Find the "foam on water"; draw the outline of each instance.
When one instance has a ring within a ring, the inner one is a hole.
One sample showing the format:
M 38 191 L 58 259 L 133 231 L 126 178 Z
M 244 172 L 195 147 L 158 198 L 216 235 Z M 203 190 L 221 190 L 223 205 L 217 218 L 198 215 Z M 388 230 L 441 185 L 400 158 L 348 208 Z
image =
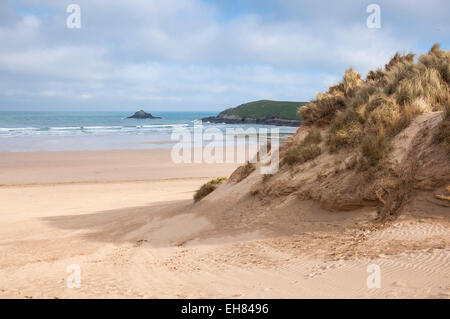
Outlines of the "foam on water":
M 171 139 L 171 133 L 176 129 L 182 128 L 193 131 L 194 121 L 215 114 L 210 112 L 151 112 L 162 119 L 126 119 L 130 112 L 2 112 L 0 114 L 0 150 L 19 151 L 48 150 L 54 151 L 59 150 L 104 149 L 145 148 L 164 147 L 164 144 L 154 142 L 167 141 Z M 232 127 L 248 127 L 244 125 L 232 125 L 209 123 L 203 123 L 205 128 L 210 127 L 217 127 L 225 134 L 225 129 Z M 279 127 L 281 134 L 291 134 L 295 132 L 295 128 Z M 262 125 L 257 125 L 254 127 L 269 127 Z

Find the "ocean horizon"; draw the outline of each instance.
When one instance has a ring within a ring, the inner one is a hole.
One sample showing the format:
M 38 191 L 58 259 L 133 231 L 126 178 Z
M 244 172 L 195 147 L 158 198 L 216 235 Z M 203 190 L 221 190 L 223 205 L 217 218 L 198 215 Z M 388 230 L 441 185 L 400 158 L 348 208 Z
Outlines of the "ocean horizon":
M 166 112 L 151 111 L 152 115 L 161 117 L 161 119 L 126 119 L 135 112 L 116 111 L 0 111 L 0 151 L 51 151 L 74 150 L 104 150 L 127 149 L 146 149 L 170 147 L 176 142 L 171 140 L 171 133 L 178 128 L 185 128 L 189 130 L 193 130 L 195 120 L 199 120 L 205 117 L 216 115 L 218 112 L 178 112 L 174 111 Z M 225 132 L 225 128 L 236 127 L 248 128 L 250 126 L 257 128 L 269 128 L 275 126 L 263 125 L 234 124 L 208 123 L 204 122 L 205 128 L 212 126 L 216 127 Z M 282 135 L 291 135 L 296 131 L 297 127 L 278 127 Z

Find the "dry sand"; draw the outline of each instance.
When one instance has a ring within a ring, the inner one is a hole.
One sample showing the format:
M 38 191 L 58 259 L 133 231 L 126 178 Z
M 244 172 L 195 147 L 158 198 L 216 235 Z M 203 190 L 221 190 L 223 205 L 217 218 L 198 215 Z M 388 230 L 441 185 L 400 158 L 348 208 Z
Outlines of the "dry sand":
M 355 212 L 335 213 L 324 211 L 311 202 L 294 199 L 274 204 L 253 218 L 244 210 L 227 215 L 213 211 L 208 202 L 226 207 L 235 190 L 224 184 L 219 194 L 196 205 L 192 203 L 193 192 L 210 177 L 229 175 L 237 165 L 175 165 L 167 161 L 167 150 L 147 151 L 0 153 L 0 211 L 0 298 L 134 298 L 199 298 L 203 297 L 224 298 L 407 297 L 449 298 L 450 294 L 450 260 L 449 223 L 438 214 L 418 218 L 412 210 L 385 228 L 360 228 L 374 212 L 369 209 Z M 379 264 L 381 272 L 381 288 L 368 288 L 366 284 L 369 264 Z M 73 264 L 79 265 L 81 270 L 81 288 L 67 288 L 68 276 L 67 267 Z M 423 202 L 419 202 L 413 207 L 418 208 Z
M 171 160 L 170 149 L 154 149 L 152 150 L 128 150 L 92 151 L 72 151 L 50 152 L 45 151 L 35 152 L 0 152 L 0 185 L 36 184 L 51 183 L 94 182 L 150 180 L 163 179 L 220 176 L 227 176 L 237 166 L 233 164 L 214 165 L 210 164 L 201 165 L 193 163 L 176 164 Z

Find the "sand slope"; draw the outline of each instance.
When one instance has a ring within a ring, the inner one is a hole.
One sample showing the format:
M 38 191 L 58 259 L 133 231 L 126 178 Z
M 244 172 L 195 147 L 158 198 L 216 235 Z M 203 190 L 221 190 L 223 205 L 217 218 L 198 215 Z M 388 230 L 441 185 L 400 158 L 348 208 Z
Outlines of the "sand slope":
M 270 212 L 261 212 L 253 225 L 242 215 L 241 227 L 223 224 L 227 217 L 216 216 L 210 210 L 192 204 L 191 197 L 195 189 L 205 181 L 201 179 L 188 180 L 112 183 L 0 187 L 2 210 L 0 224 L 0 296 L 9 298 L 138 297 L 162 298 L 167 297 L 224 297 L 228 298 L 251 297 L 345 297 L 450 297 L 450 254 L 448 233 L 450 225 L 437 211 L 431 218 L 418 217 L 418 209 L 385 228 L 363 230 L 359 227 L 351 227 L 355 213 L 351 212 L 345 217 L 322 210 L 313 203 L 291 199 Z M 381 267 L 382 285 L 380 289 L 368 289 L 366 285 L 368 265 L 374 263 Z M 68 289 L 65 284 L 69 275 L 65 270 L 70 263 L 81 266 L 82 278 L 81 288 Z M 362 225 L 372 214 L 368 209 L 359 220 Z M 283 218 L 275 227 L 272 219 Z

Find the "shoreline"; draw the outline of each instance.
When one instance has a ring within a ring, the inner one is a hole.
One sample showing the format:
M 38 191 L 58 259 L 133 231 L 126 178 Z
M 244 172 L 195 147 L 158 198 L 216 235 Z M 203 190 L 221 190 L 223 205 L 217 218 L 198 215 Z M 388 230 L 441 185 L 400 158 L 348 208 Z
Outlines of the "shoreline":
M 301 120 L 274 118 L 259 119 L 253 118 L 225 118 L 217 116 L 207 117 L 202 119 L 202 121 L 219 124 L 244 124 L 269 125 L 279 127 L 287 127 L 298 128 L 301 124 Z

